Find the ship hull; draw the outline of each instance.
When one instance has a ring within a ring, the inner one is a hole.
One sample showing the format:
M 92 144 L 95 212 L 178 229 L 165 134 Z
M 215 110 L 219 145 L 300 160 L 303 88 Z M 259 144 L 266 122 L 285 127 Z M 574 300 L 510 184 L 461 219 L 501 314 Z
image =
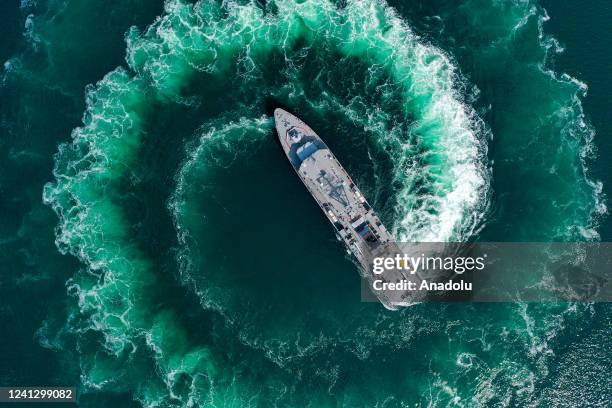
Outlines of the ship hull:
M 364 196 L 335 156 L 321 138 L 304 122 L 285 110 L 277 109 L 274 112 L 275 124 L 279 141 L 289 161 L 299 177 L 335 229 L 337 234 L 357 261 L 361 275 L 369 281 L 380 279 L 390 282 L 397 282 L 407 279 L 417 281 L 418 277 L 406 271 L 388 271 L 385 276 L 374 275 L 370 272 L 372 259 L 378 256 L 392 256 L 400 252 L 393 238 Z M 415 301 L 404 293 L 375 293 L 379 300 L 388 308 L 393 309 L 400 305 L 411 304 Z

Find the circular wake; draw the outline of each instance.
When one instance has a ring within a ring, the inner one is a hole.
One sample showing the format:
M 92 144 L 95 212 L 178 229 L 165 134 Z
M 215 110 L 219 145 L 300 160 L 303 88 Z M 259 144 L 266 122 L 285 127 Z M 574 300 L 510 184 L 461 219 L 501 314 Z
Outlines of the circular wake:
M 491 196 L 486 146 L 489 131 L 463 99 L 465 83 L 450 57 L 418 37 L 389 6 L 372 0 L 336 4 L 321 0 L 306 2 L 277 1 L 266 5 L 205 1 L 166 1 L 165 12 L 143 34 L 133 27 L 127 37 L 127 69 L 117 68 L 88 90 L 83 126 L 74 130 L 72 143 L 60 146 L 54 171 L 55 181 L 45 186 L 44 199 L 60 217 L 56 240 L 61 252 L 75 254 L 86 266 L 69 283 L 69 291 L 78 299 L 82 379 L 90 389 L 127 389 L 146 406 L 255 405 L 297 405 L 313 390 L 326 390 L 319 405 L 333 404 L 333 389 L 340 388 L 349 406 L 352 398 L 383 403 L 368 393 L 378 387 L 384 397 L 403 384 L 350 377 L 332 357 L 342 356 L 362 370 L 384 369 L 375 357 L 388 347 L 409 344 L 422 331 L 457 332 L 456 326 L 402 311 L 395 320 L 373 305 L 356 305 L 359 290 L 356 271 L 275 144 L 271 120 L 266 114 L 266 104 L 281 104 L 299 113 L 334 151 L 399 239 L 411 241 L 461 241 L 473 238 L 482 227 Z M 205 336 L 193 328 L 194 316 L 168 300 L 171 291 L 186 288 L 196 294 L 198 306 L 210 314 L 211 334 Z M 466 372 L 486 365 L 472 352 L 458 351 L 457 365 Z M 518 371 L 516 383 L 527 389 L 531 371 L 504 366 L 504 372 Z M 430 386 L 447 390 L 445 379 L 440 377 Z M 415 361 L 396 370 L 422 369 Z M 433 343 L 445 347 L 439 336 Z

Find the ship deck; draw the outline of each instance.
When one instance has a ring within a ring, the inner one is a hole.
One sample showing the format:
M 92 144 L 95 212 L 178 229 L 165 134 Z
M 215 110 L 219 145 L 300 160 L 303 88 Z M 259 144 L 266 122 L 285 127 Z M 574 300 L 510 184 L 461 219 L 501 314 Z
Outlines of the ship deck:
M 369 267 L 372 259 L 379 256 L 393 256 L 400 251 L 392 236 L 382 223 L 363 195 L 334 155 L 316 133 L 300 119 L 281 109 L 275 109 L 276 128 L 281 145 L 293 167 L 313 197 L 335 228 L 339 238 L 343 240 L 350 252 L 354 255 L 361 266 L 362 275 L 369 280 L 374 279 Z M 405 293 L 380 293 L 376 294 L 386 307 L 393 308 L 398 305 L 408 304 L 414 301 Z M 391 270 L 386 272 L 384 277 L 379 275 L 375 278 L 389 282 L 399 282 L 403 280 L 420 281 L 419 275 L 411 275 L 408 271 Z

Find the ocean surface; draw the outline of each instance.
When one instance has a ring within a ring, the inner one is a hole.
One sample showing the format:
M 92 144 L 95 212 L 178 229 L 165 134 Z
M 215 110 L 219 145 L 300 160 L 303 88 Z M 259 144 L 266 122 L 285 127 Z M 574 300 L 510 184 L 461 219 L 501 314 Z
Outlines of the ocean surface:
M 609 304 L 563 303 L 424 304 L 393 312 L 375 304 L 360 303 L 358 271 L 277 146 L 270 112 L 279 105 L 295 112 L 324 138 L 397 238 L 409 241 L 612 241 L 607 199 L 612 181 L 612 119 L 609 107 L 612 36 L 612 7 L 608 1 L 379 1 L 308 1 L 4 0 L 0 7 L 0 190 L 0 385 L 77 386 L 82 407 L 223 407 L 608 406 L 612 400 L 612 308 Z

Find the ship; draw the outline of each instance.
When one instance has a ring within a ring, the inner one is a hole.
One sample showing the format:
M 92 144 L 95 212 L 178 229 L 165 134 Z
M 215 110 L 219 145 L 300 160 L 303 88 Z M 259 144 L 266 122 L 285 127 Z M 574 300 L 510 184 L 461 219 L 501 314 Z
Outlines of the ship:
M 391 283 L 411 281 L 418 285 L 420 281 L 418 274 L 410 273 L 410 267 L 387 271 L 383 275 L 374 275 L 371 266 L 372 260 L 377 257 L 392 257 L 401 252 L 392 235 L 382 222 L 366 198 L 326 144 L 309 126 L 296 116 L 278 107 L 274 112 L 275 125 L 279 141 L 291 165 L 334 228 L 338 237 L 345 245 L 348 251 L 355 259 L 361 274 L 370 285 L 376 280 Z M 399 306 L 405 306 L 417 303 L 419 299 L 415 294 L 404 291 L 384 291 L 372 291 L 378 300 L 389 309 L 395 309 Z

